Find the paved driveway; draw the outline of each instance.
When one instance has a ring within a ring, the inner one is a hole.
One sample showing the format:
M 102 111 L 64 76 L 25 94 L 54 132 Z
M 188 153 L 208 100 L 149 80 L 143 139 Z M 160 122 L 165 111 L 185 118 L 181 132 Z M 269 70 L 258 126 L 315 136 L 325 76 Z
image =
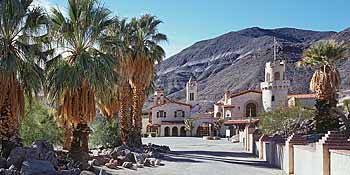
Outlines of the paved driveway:
M 242 150 L 242 145 L 238 143 L 233 144 L 225 140 L 213 141 L 205 141 L 200 138 L 180 137 L 160 137 L 156 138 L 147 138 L 143 140 L 143 143 L 152 143 L 162 145 L 168 145 L 172 151 L 170 154 L 166 155 L 162 162 L 165 166 L 150 168 L 143 168 L 136 170 L 119 170 L 114 173 L 121 175 L 282 175 L 282 171 L 267 167 L 266 163 L 256 158 Z

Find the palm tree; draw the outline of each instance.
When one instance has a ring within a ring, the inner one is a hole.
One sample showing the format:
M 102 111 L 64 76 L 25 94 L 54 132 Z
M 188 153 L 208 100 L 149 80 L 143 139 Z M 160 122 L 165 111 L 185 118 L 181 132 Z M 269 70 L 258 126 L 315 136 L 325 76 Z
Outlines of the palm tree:
M 0 3 L 0 121 L 0 135 L 2 147 L 2 156 L 7 158 L 19 137 L 18 132 L 19 122 L 19 118 L 24 116 L 24 95 L 31 101 L 33 94 L 37 94 L 41 90 L 43 77 L 43 70 L 38 64 L 44 60 L 50 51 L 44 48 L 41 41 L 45 41 L 47 19 L 42 8 L 33 6 L 31 0 L 2 0 Z
M 131 146 L 130 141 L 130 131 L 132 127 L 132 117 L 131 100 L 131 90 L 129 82 L 131 78 L 133 73 L 132 64 L 132 60 L 130 56 L 130 39 L 131 33 L 130 26 L 125 19 L 118 19 L 116 18 L 111 26 L 108 27 L 108 33 L 104 36 L 103 49 L 105 52 L 110 54 L 118 63 L 114 70 L 118 74 L 120 78 L 117 84 L 111 93 L 112 95 L 109 103 L 118 103 L 118 109 L 115 109 L 113 105 L 108 104 L 104 104 L 106 110 L 111 111 L 119 111 L 120 115 L 120 127 L 121 139 L 122 143 Z
M 100 97 L 105 97 L 104 93 L 114 86 L 115 80 L 115 75 L 113 72 L 115 65 L 115 60 L 102 52 L 99 46 L 103 35 L 106 31 L 107 27 L 113 23 L 113 18 L 109 17 L 111 12 L 107 9 L 101 6 L 94 0 L 68 0 L 68 15 L 66 18 L 59 9 L 55 8 L 51 10 L 49 25 L 49 34 L 51 38 L 51 46 L 56 47 L 57 55 L 47 62 L 47 85 L 49 92 L 49 98 L 58 105 L 57 112 L 57 117 L 72 129 L 72 141 L 70 151 L 73 159 L 85 162 L 84 156 L 80 153 L 88 153 L 88 141 L 89 129 L 88 124 L 95 119 L 96 111 L 96 99 Z
M 154 16 L 148 15 L 144 15 L 139 19 L 133 18 L 130 23 L 132 29 L 131 46 L 131 58 L 133 63 L 132 67 L 133 67 L 134 72 L 130 81 L 132 89 L 132 102 L 134 129 L 134 139 L 133 141 L 135 146 L 141 146 L 142 144 L 141 138 L 142 122 L 142 110 L 144 103 L 146 99 L 146 88 L 150 86 L 154 78 L 155 70 L 155 64 L 160 63 L 165 56 L 165 53 L 163 49 L 159 44 L 162 42 L 167 41 L 167 37 L 163 34 L 158 31 L 158 27 L 162 22 Z
M 194 123 L 192 119 L 187 119 L 184 121 L 185 125 L 185 130 L 189 132 L 190 132 L 190 136 L 192 137 L 192 132 L 194 128 Z
M 316 131 L 323 133 L 328 130 L 337 128 L 339 124 L 338 120 L 330 117 L 329 113 L 331 107 L 336 107 L 337 102 L 336 97 L 336 92 L 339 88 L 340 84 L 340 75 L 336 67 L 337 61 L 344 59 L 346 49 L 342 44 L 337 42 L 333 40 L 327 40 L 325 41 L 321 41 L 316 43 L 304 52 L 304 58 L 298 63 L 302 65 L 316 68 L 316 71 L 314 73 L 310 82 L 310 90 L 316 93 L 317 97 L 317 104 L 316 102 L 317 114 L 315 120 Z

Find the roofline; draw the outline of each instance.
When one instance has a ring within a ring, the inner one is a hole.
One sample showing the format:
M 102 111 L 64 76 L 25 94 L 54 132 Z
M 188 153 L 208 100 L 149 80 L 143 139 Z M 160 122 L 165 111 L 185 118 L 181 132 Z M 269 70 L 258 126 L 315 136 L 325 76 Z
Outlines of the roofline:
M 232 94 L 231 93 L 230 98 L 236 97 L 242 95 L 246 94 L 247 93 L 253 92 L 254 93 L 260 93 L 261 95 L 262 91 L 261 90 L 257 90 L 256 89 L 252 90 L 246 90 Z

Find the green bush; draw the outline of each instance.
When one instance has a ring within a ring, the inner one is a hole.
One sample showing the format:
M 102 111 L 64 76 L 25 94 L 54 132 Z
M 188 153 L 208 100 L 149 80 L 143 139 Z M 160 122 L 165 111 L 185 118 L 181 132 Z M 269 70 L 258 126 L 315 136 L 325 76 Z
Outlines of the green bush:
M 102 117 L 98 117 L 91 125 L 92 133 L 90 134 L 89 145 L 92 147 L 102 146 L 107 147 L 116 147 L 121 145 L 121 142 L 119 134 L 119 123 L 117 119 L 106 119 Z
M 22 140 L 24 145 L 28 145 L 32 144 L 36 140 L 40 140 L 44 139 L 56 145 L 62 145 L 63 141 L 63 129 L 59 128 L 54 118 L 53 114 L 49 112 L 49 107 L 41 101 L 37 100 L 33 100 L 31 107 L 27 104 L 25 110 L 25 118 L 21 121 L 19 133 L 20 133 Z
M 151 137 L 156 137 L 156 133 L 151 133 Z
M 293 107 L 291 108 L 282 108 L 267 112 L 260 113 L 260 118 L 259 127 L 264 135 L 269 135 L 278 134 L 283 137 L 287 137 L 293 133 L 306 133 L 311 130 L 310 126 L 314 117 L 314 110 L 305 109 L 300 107 Z
M 150 134 L 145 133 L 144 132 L 143 137 L 147 138 L 149 135 Z

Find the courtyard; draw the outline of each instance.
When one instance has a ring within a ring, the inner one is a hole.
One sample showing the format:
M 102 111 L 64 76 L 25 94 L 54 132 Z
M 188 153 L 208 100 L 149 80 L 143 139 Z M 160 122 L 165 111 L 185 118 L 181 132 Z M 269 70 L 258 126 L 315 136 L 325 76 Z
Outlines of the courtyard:
M 201 138 L 187 137 L 157 137 L 153 138 L 143 138 L 143 144 L 151 143 L 161 145 L 166 145 L 170 146 L 171 152 L 162 159 L 163 166 L 152 168 L 139 168 L 136 170 L 125 169 L 112 172 L 110 173 L 121 175 L 144 175 L 148 174 L 157 175 L 214 175 L 271 175 L 281 175 L 283 171 L 269 167 L 267 163 L 258 159 L 252 155 L 244 152 L 241 143 L 231 143 L 224 139 L 215 141 L 206 141 Z

